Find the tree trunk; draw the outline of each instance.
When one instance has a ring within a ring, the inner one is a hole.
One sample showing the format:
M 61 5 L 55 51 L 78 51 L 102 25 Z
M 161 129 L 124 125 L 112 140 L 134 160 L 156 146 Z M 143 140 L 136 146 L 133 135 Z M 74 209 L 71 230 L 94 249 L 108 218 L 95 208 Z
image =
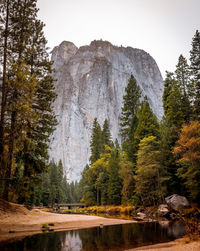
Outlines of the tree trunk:
M 4 34 L 3 56 L 3 69 L 2 88 L 2 92 L 1 111 L 0 130 L 0 166 L 1 164 L 0 174 L 3 178 L 5 170 L 6 169 L 5 165 L 4 151 L 5 139 L 4 135 L 5 131 L 5 115 L 6 109 L 7 91 L 7 53 L 8 35 L 8 26 L 9 8 L 10 2 L 11 1 L 7 0 L 6 4 L 6 20 Z
M 97 206 L 99 206 L 99 188 L 97 186 Z
M 9 178 L 11 178 L 11 173 L 13 157 L 13 153 L 15 137 L 15 133 L 16 115 L 16 111 L 13 111 L 11 117 L 11 126 L 10 130 L 11 130 L 9 142 L 9 152 L 8 161 L 6 169 L 6 178 L 8 178 L 9 179 L 5 181 L 4 191 L 3 194 L 3 198 L 6 200 L 8 200 L 9 194 L 9 189 L 10 183 Z

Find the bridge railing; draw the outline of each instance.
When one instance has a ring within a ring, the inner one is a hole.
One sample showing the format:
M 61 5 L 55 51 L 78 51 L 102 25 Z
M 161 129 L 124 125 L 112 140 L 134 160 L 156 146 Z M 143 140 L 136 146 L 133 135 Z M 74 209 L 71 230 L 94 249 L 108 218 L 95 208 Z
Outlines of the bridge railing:
M 53 208 L 57 209 L 55 210 L 61 209 L 65 209 L 80 208 L 84 208 L 85 206 L 85 204 L 81 203 L 67 203 L 63 204 L 54 204 Z

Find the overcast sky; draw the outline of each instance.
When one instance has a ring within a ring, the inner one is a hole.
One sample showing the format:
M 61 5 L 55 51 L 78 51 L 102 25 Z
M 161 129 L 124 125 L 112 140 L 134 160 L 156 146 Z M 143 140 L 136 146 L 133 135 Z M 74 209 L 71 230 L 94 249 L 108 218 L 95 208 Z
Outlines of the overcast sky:
M 45 36 L 48 41 L 48 45 L 51 49 L 55 46 L 59 45 L 64 40 L 73 42 L 78 47 L 89 44 L 93 40 L 103 39 L 111 42 L 112 44 L 120 46 L 129 46 L 142 49 L 149 53 L 156 61 L 164 78 L 166 70 L 170 71 L 174 71 L 179 55 L 182 54 L 189 59 L 189 52 L 191 48 L 191 42 L 196 30 L 200 30 L 200 0 L 38 0 L 39 14 L 39 18 L 46 24 L 45 31 Z

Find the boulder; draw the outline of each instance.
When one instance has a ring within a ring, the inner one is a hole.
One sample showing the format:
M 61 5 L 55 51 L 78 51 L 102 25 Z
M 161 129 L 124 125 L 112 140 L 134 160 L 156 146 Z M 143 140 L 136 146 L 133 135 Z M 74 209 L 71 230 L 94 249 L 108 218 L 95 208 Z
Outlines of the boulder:
M 174 210 L 177 211 L 183 210 L 189 207 L 189 203 L 186 197 L 175 194 L 172 195 L 167 197 L 166 196 L 165 200 L 169 208 Z
M 137 217 L 139 220 L 143 220 L 147 217 L 145 213 L 139 212 L 137 213 Z
M 161 204 L 160 206 L 159 204 L 158 211 L 158 216 L 161 217 L 165 217 L 169 216 L 169 212 L 170 212 L 167 204 Z

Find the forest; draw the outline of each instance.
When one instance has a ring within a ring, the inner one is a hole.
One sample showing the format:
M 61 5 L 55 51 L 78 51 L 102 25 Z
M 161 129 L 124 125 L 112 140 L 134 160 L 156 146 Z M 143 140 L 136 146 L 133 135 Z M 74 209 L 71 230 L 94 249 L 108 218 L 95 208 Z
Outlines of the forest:
M 192 48 L 190 52 L 190 64 L 188 64 L 186 59 L 182 54 L 178 59 L 175 72 L 167 72 L 164 84 L 163 101 L 164 115 L 161 121 L 156 118 L 151 109 L 147 98 L 141 99 L 141 91 L 133 75 L 132 74 L 127 85 L 123 99 L 123 105 L 120 119 L 122 147 L 116 140 L 114 144 L 111 139 L 111 134 L 109 130 L 109 121 L 105 120 L 102 130 L 96 118 L 94 121 L 91 142 L 91 150 L 90 165 L 85 166 L 79 186 L 81 187 L 83 201 L 89 205 L 142 205 L 146 206 L 157 205 L 163 202 L 165 196 L 175 193 L 186 196 L 193 202 L 199 203 L 200 199 L 200 122 L 199 124 L 200 114 L 199 112 L 200 106 L 200 34 L 197 30 L 192 40 Z
M 120 120 L 120 142 L 112 138 L 107 118 L 101 128 L 97 118 L 94 119 L 90 146 L 91 151 L 90 162 L 84 168 L 80 182 L 69 183 L 64 173 L 62 163 L 55 163 L 49 160 L 48 149 L 50 138 L 58 122 L 53 111 L 52 105 L 56 98 L 54 86 L 52 63 L 49 59 L 47 44 L 44 34 L 44 25 L 37 17 L 38 10 L 36 6 L 36 0 L 25 1 L 9 0 L 0 1 L 0 33 L 1 37 L 0 56 L 0 103 L 1 107 L 0 128 L 0 197 L 10 201 L 32 205 L 41 205 L 50 206 L 56 203 L 83 201 L 86 205 L 156 205 L 162 202 L 165 196 L 175 193 L 187 196 L 192 202 L 200 203 L 200 31 L 196 31 L 192 40 L 189 63 L 184 56 L 180 55 L 174 72 L 166 72 L 164 83 L 163 101 L 164 115 L 160 122 L 152 112 L 147 97 L 142 97 L 140 88 L 134 76 L 130 76 L 125 92 Z

